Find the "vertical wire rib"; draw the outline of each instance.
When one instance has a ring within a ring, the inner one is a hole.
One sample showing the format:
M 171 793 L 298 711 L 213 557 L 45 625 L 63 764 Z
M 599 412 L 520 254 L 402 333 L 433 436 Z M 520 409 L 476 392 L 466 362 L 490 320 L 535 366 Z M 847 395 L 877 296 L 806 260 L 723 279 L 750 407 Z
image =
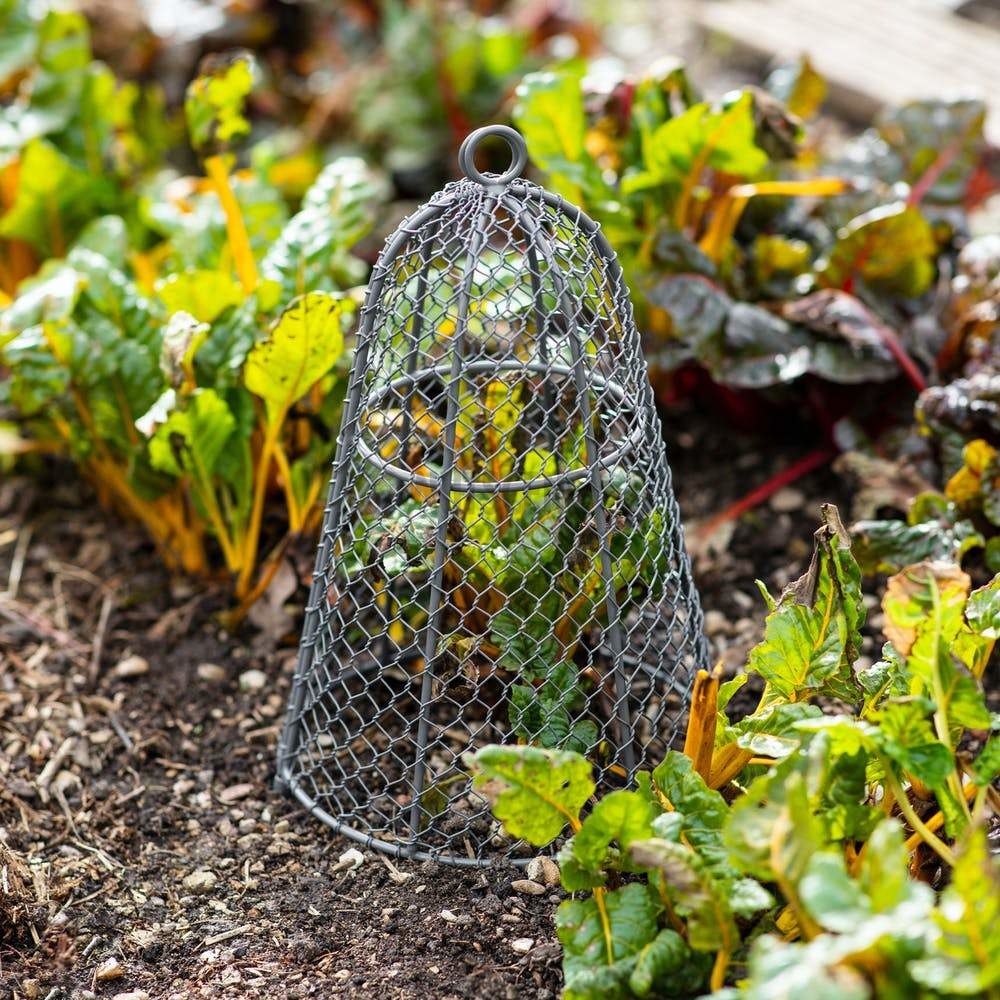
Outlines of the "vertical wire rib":
M 473 277 L 478 260 L 485 244 L 493 198 L 486 196 L 470 242 L 457 303 L 455 331 L 451 341 L 452 357 L 448 386 L 442 468 L 439 484 L 438 516 L 436 529 L 434 562 L 431 574 L 427 624 L 424 641 L 418 725 L 412 781 L 412 799 L 409 821 L 411 846 L 415 843 L 420 833 L 421 800 L 426 776 L 429 712 L 433 687 L 434 668 L 440 634 L 440 620 L 443 609 L 443 570 L 448 547 L 447 531 L 451 513 L 451 486 L 457 459 L 455 448 L 459 410 L 459 393 Z
M 558 303 L 566 323 L 571 352 L 573 376 L 582 425 L 593 500 L 595 526 L 600 542 L 600 561 L 608 628 L 607 636 L 612 656 L 612 668 L 615 690 L 615 738 L 627 776 L 630 780 L 636 768 L 634 741 L 634 727 L 629 709 L 629 684 L 624 672 L 624 645 L 620 609 L 615 591 L 609 528 L 605 503 L 599 447 L 594 431 L 591 404 L 591 387 L 585 371 L 585 360 L 577 327 L 573 320 L 575 313 L 573 298 L 549 240 L 542 231 L 541 225 L 536 219 L 531 227 L 532 242 L 544 258 L 551 273 Z M 523 218 L 526 214 L 523 208 L 518 208 L 518 215 Z
M 400 438 L 403 462 L 407 462 L 406 452 L 410 445 L 410 440 L 413 433 L 413 417 L 412 410 L 417 383 L 414 377 L 420 352 L 420 344 L 423 333 L 424 313 L 428 291 L 428 274 L 433 258 L 433 248 L 436 230 L 425 243 L 415 250 L 420 262 L 414 298 L 414 311 L 409 331 L 404 336 L 408 343 L 403 369 L 410 380 L 406 387 L 402 408 L 402 416 Z M 392 617 L 387 611 L 382 647 L 384 652 L 380 658 L 383 668 L 389 665 L 389 652 L 393 644 L 390 628 Z M 400 580 L 394 578 L 387 591 L 389 599 L 398 605 Z M 400 480 L 393 502 L 393 507 L 398 506 L 407 493 L 408 484 Z M 408 648 L 396 650 L 401 658 L 405 658 Z

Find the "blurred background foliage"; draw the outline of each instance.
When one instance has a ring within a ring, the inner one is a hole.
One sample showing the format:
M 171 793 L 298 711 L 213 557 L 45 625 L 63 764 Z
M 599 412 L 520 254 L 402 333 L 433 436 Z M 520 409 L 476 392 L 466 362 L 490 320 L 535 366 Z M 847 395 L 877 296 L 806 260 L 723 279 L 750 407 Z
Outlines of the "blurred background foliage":
M 996 531 L 992 448 L 1000 447 L 1000 240 L 976 221 L 996 199 L 1000 162 L 983 129 L 989 109 L 977 98 L 922 94 L 859 129 L 824 111 L 827 84 L 806 57 L 737 80 L 724 68 L 698 81 L 669 49 L 687 47 L 682 26 L 664 16 L 674 5 L 423 0 L 142 4 L 88 0 L 71 9 L 25 0 L 0 0 L 0 462 L 32 462 L 39 451 L 68 453 L 107 504 L 143 521 L 170 564 L 200 575 L 229 575 L 243 607 L 266 587 L 290 539 L 315 526 L 348 370 L 356 303 L 382 237 L 419 201 L 454 176 L 456 148 L 472 127 L 509 120 L 525 133 L 537 177 L 599 220 L 623 261 L 662 405 L 693 394 L 720 416 L 766 432 L 791 411 L 813 432 L 820 460 L 848 451 L 847 466 L 897 478 L 910 466 L 940 499 L 878 529 L 876 565 L 893 565 L 893 547 L 928 535 L 924 515 L 946 525 L 954 552 L 977 551 Z M 253 376 L 254 351 L 286 349 L 289 324 L 311 321 L 313 311 L 338 346 L 313 362 L 297 396 L 276 403 Z M 861 514 L 882 515 L 891 504 L 871 503 Z M 208 426 L 227 430 L 205 444 Z

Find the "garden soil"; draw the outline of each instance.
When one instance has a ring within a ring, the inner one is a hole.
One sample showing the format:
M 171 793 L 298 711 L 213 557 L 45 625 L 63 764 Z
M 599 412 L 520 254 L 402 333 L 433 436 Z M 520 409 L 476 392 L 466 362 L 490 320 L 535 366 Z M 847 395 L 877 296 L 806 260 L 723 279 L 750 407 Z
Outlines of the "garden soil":
M 297 628 L 312 554 L 307 542 L 291 555 L 284 585 L 235 636 L 221 629 L 224 592 L 169 578 L 140 533 L 120 519 L 97 511 L 88 489 L 67 482 L 67 469 L 53 466 L 49 482 L 7 479 L 0 489 L 0 615 L 0 998 L 292 998 L 301 997 L 554 999 L 562 984 L 553 916 L 558 890 L 525 896 L 510 884 L 523 875 L 506 866 L 478 872 L 420 863 L 388 863 L 373 853 L 349 854 L 350 845 L 271 789 L 275 745 L 293 669 Z M 806 568 L 820 501 L 843 499 L 844 486 L 829 469 L 820 469 L 714 536 L 714 548 L 696 538 L 696 569 L 713 643 L 730 671 L 738 668 L 758 636 L 764 612 L 753 578 L 776 590 Z M 673 413 L 668 433 L 678 495 L 690 529 L 802 455 L 809 446 L 803 441 L 743 439 L 682 409 Z

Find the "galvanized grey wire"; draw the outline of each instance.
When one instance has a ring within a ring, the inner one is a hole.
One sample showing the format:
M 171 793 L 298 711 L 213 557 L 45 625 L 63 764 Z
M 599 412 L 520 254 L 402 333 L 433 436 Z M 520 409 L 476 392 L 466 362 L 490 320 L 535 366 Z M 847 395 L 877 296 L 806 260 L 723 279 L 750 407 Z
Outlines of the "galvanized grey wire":
M 479 866 L 498 856 L 526 858 L 524 846 L 503 839 L 484 800 L 472 791 L 462 754 L 488 743 L 520 741 L 587 753 L 605 785 L 622 784 L 660 758 L 677 734 L 694 671 L 707 661 L 701 612 L 685 550 L 660 428 L 620 265 L 599 228 L 582 211 L 519 177 L 527 159 L 524 141 L 515 130 L 495 125 L 471 134 L 458 156 L 467 179 L 451 184 L 403 223 L 387 242 L 372 275 L 361 321 L 291 698 L 278 753 L 278 783 L 329 825 L 360 843 L 389 853 Z M 475 146 L 489 134 L 507 140 L 513 163 L 503 175 L 481 173 L 474 164 Z

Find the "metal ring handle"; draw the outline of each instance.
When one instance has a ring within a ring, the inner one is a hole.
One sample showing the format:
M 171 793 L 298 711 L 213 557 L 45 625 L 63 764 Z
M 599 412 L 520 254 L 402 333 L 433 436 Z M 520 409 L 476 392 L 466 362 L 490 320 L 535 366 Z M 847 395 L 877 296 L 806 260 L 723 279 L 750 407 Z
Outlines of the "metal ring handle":
M 485 186 L 505 185 L 520 176 L 527 163 L 528 155 L 526 143 L 520 133 L 511 127 L 503 125 L 490 125 L 478 129 L 469 134 L 463 142 L 458 153 L 458 162 L 461 169 L 468 178 Z M 480 143 L 489 136 L 497 136 L 505 140 L 511 150 L 512 160 L 510 167 L 500 175 L 483 174 L 475 165 L 475 152 Z

